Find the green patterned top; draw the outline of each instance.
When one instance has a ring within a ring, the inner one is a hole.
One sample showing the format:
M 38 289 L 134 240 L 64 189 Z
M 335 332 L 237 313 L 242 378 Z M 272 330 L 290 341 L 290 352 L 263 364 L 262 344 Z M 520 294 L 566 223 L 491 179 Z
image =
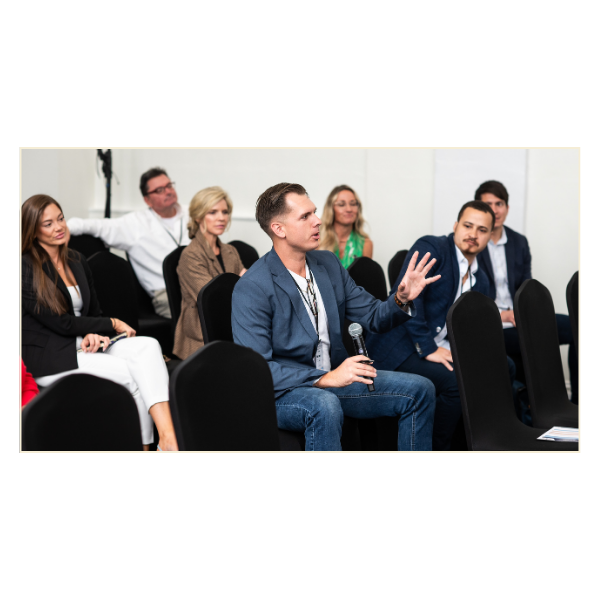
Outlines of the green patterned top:
M 343 259 L 340 259 L 343 266 L 347 269 L 355 259 L 362 256 L 365 238 L 353 230 L 352 231 L 346 243 Z M 337 257 L 340 258 L 339 253 L 339 249 L 336 244 L 334 252 Z

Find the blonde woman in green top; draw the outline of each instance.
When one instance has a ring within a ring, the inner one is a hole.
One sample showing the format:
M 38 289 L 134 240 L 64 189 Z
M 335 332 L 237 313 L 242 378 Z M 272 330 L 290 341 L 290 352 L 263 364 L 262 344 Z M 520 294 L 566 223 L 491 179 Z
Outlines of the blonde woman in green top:
M 349 267 L 356 258 L 363 256 L 372 258 L 373 252 L 373 243 L 363 229 L 365 222 L 362 216 L 362 208 L 360 200 L 352 188 L 346 185 L 341 185 L 334 188 L 328 196 L 323 212 L 320 230 L 321 242 L 319 246 L 319 250 L 330 250 L 336 254 L 345 268 Z

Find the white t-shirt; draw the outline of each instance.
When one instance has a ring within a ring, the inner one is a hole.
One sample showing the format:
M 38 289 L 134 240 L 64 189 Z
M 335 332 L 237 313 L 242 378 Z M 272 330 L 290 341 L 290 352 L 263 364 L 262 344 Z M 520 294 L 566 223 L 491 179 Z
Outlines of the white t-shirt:
M 81 311 L 83 307 L 83 302 L 79 286 L 68 286 L 67 288 L 71 297 L 72 302 L 75 316 L 81 316 Z M 77 349 L 81 348 L 81 344 L 84 339 L 79 335 L 76 339 L 76 347 Z

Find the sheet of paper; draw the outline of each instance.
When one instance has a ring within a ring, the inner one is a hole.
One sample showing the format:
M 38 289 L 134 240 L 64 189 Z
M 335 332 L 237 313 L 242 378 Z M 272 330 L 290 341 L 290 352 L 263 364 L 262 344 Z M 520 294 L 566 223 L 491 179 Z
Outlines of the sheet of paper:
M 579 432 L 578 428 L 558 427 L 555 426 L 537 438 L 537 439 L 541 440 L 552 441 L 556 441 L 579 442 Z

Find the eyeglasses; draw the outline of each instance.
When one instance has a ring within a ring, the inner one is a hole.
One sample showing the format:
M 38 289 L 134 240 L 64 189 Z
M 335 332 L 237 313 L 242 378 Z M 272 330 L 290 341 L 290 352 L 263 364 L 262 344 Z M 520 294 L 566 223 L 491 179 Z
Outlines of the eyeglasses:
M 167 190 L 170 190 L 174 188 L 175 182 L 170 182 L 165 186 L 163 186 L 159 187 L 152 191 L 147 192 L 146 195 L 155 194 L 153 193 L 162 194 Z
M 349 206 L 353 208 L 358 207 L 359 205 L 358 201 L 354 200 L 349 202 Z M 334 205 L 334 206 L 342 208 L 345 208 L 346 206 L 346 202 L 342 202 L 342 203 L 335 202 Z

